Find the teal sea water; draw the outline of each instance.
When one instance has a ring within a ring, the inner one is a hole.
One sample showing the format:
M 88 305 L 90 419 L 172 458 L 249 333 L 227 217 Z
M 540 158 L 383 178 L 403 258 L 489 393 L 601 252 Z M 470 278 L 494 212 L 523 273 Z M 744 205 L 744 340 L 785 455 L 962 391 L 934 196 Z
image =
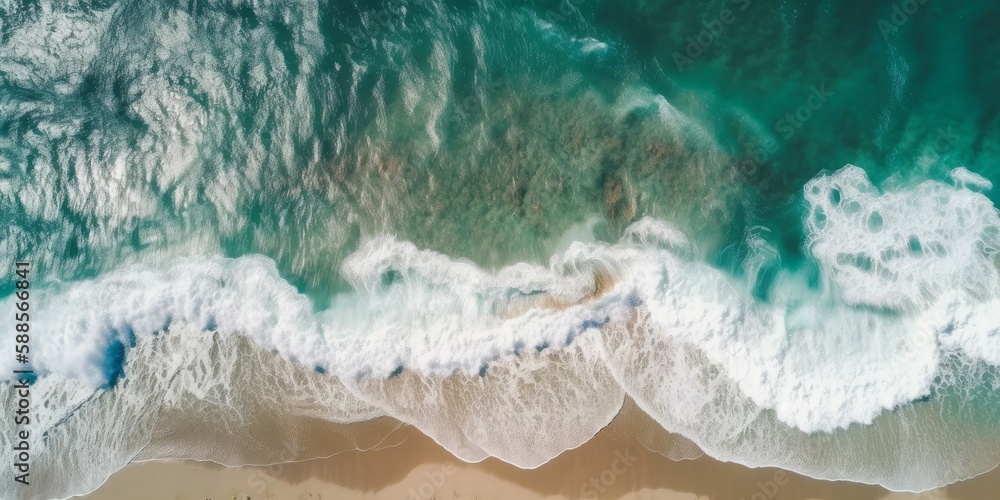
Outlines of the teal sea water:
M 179 419 L 211 411 L 219 433 L 237 436 L 264 418 L 304 417 L 349 424 L 387 415 L 416 426 L 465 461 L 494 458 L 533 468 L 600 432 L 630 397 L 661 426 L 720 459 L 918 492 L 984 473 L 1000 463 L 1000 177 L 1000 4 L 993 1 L 601 1 L 154 1 L 0 2 L 0 311 L 15 311 L 14 261 L 31 262 L 34 468 L 65 471 L 25 489 L 4 478 L 3 498 L 52 498 L 90 491 L 134 458 L 196 458 L 234 465 L 311 458 L 299 447 L 245 451 L 188 443 L 152 449 L 147 445 Z M 13 406 L 14 330 L 0 330 L 0 399 Z M 10 448 L 15 425 L 3 421 L 0 444 Z

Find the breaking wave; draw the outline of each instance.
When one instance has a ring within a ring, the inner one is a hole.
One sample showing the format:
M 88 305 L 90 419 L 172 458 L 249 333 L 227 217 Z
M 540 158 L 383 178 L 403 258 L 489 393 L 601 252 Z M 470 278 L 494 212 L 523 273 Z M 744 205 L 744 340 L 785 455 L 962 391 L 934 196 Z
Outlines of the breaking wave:
M 615 244 L 574 242 L 545 266 L 520 263 L 494 271 L 386 236 L 367 238 L 339 269 L 352 288 L 321 308 L 281 276 L 274 262 L 263 256 L 183 258 L 158 266 L 134 264 L 89 280 L 46 284 L 34 294 L 33 339 L 34 399 L 41 402 L 34 425 L 36 466 L 63 467 L 61 478 L 32 485 L 30 497 L 62 497 L 91 490 L 143 451 L 153 438 L 178 420 L 211 413 L 211 427 L 234 436 L 261 418 L 315 418 L 336 423 L 364 422 L 384 415 L 414 425 L 466 462 L 493 456 L 522 468 L 534 468 L 591 438 L 613 419 L 628 397 L 667 431 L 684 435 L 713 457 L 754 466 L 777 466 L 815 477 L 875 483 L 896 490 L 926 490 L 985 472 L 1000 463 L 1000 394 L 996 376 L 1000 361 L 1000 212 L 982 193 L 990 183 L 965 169 L 953 170 L 953 184 L 937 181 L 878 189 L 857 166 L 814 177 L 804 188 L 807 265 L 783 268 L 765 240 L 750 242 L 741 278 L 700 261 L 694 243 L 668 222 L 646 218 L 632 224 Z M 190 443 L 160 450 L 158 456 L 208 459 L 231 465 L 289 459 L 263 448 L 242 452 Z M 0 444 L 10 447 L 11 422 L 4 421 Z M 0 347 L 12 350 L 13 333 L 5 332 Z M 15 392 L 5 383 L 2 397 L 11 405 Z M 0 371 L 11 374 L 12 360 L 2 359 Z M 322 452 L 295 449 L 294 458 Z

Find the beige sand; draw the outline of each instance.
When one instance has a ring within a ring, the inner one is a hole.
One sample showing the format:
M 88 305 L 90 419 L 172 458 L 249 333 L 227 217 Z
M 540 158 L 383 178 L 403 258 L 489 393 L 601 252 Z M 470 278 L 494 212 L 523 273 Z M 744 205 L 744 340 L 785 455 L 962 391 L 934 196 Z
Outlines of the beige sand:
M 522 470 L 491 458 L 478 464 L 464 464 L 414 428 L 403 425 L 392 440 L 401 444 L 376 451 L 349 451 L 330 458 L 266 467 L 225 468 L 214 464 L 174 461 L 134 463 L 115 475 L 97 491 L 82 498 L 93 500 L 240 499 L 357 499 L 361 498 L 410 500 L 427 499 L 566 499 L 589 498 L 688 500 L 899 500 L 906 499 L 995 500 L 1000 498 L 1000 471 L 944 488 L 920 494 L 891 493 L 879 487 L 842 482 L 821 481 L 774 469 L 752 469 L 707 458 L 676 462 L 649 451 L 634 441 L 614 438 L 603 432 L 581 447 L 567 452 L 536 470 Z

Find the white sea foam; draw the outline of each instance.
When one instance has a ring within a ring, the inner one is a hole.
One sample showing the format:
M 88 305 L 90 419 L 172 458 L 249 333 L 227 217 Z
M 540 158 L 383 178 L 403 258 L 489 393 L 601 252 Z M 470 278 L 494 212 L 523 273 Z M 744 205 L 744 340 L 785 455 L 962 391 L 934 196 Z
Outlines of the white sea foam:
M 991 182 L 983 177 L 970 171 L 964 167 L 959 167 L 954 169 L 950 172 L 949 176 L 958 187 L 987 191 L 991 190 L 993 186 Z
M 1000 216 L 990 200 L 967 187 L 974 177 L 959 170 L 953 172 L 953 178 L 964 180 L 958 187 L 934 181 L 926 181 L 910 189 L 881 193 L 871 184 L 862 168 L 848 166 L 831 175 L 821 175 L 806 184 L 805 195 L 810 211 L 805 223 L 809 234 L 808 249 L 821 265 L 826 277 L 834 283 L 841 298 L 846 303 L 898 309 L 923 309 L 936 302 L 943 293 L 950 291 L 964 291 L 974 296 L 987 298 L 1000 296 L 1000 279 L 993 259 L 999 251 Z
M 805 185 L 807 247 L 822 271 L 820 286 L 810 286 L 804 274 L 778 272 L 766 303 L 751 296 L 753 285 L 693 259 L 692 243 L 671 224 L 647 218 L 630 226 L 617 244 L 574 242 L 546 266 L 518 264 L 493 271 L 386 236 L 368 239 L 343 264 L 341 274 L 355 287 L 320 312 L 280 276 L 274 263 L 265 257 L 180 259 L 167 266 L 135 265 L 90 281 L 51 287 L 36 297 L 34 364 L 46 385 L 61 381 L 74 387 L 47 421 L 58 422 L 92 392 L 115 394 L 134 380 L 144 352 L 172 337 L 177 329 L 210 330 L 227 339 L 239 331 L 263 348 L 324 374 L 310 384 L 328 380 L 336 396 L 325 407 L 298 400 L 308 414 L 343 422 L 385 414 L 416 425 L 462 459 L 476 461 L 491 455 L 522 467 L 534 467 L 589 438 L 613 417 L 626 394 L 667 430 L 685 435 L 715 457 L 753 465 L 776 465 L 817 476 L 879 483 L 895 489 L 926 489 L 984 471 L 998 462 L 997 435 L 978 436 L 966 456 L 953 444 L 976 420 L 967 413 L 951 414 L 941 395 L 970 389 L 1000 364 L 1000 297 L 996 265 L 998 213 L 986 197 L 964 184 L 932 182 L 880 192 L 856 166 L 822 175 Z M 180 405 L 187 390 L 195 400 L 212 399 L 211 392 L 181 369 L 188 354 L 178 353 L 180 361 L 160 367 L 173 383 L 164 404 Z M 745 266 L 751 275 L 776 257 L 763 231 L 756 231 Z M 123 381 L 112 390 L 101 389 L 115 373 L 115 345 L 129 346 Z M 202 374 L 216 373 L 211 384 L 222 389 L 233 374 L 206 357 Z M 919 446 L 934 464 L 955 464 L 936 468 L 906 458 Z M 109 457 L 95 477 L 112 472 L 125 458 Z M 140 431 L 121 451 L 133 454 L 143 439 Z M 0 344 L 8 350 L 14 338 L 5 332 Z M 10 359 L 1 359 L 0 370 L 10 374 Z M 936 391 L 937 399 L 913 405 Z M 878 431 L 894 437 L 882 443 Z
M 9 482 L 0 483 L 0 495 L 4 498 L 62 498 L 90 491 L 138 455 L 148 459 L 187 458 L 229 465 L 266 464 L 276 460 L 299 460 L 327 456 L 337 450 L 298 445 L 293 448 L 287 447 L 299 439 L 297 420 L 316 419 L 337 423 L 356 422 L 383 415 L 379 409 L 357 398 L 340 382 L 272 355 L 239 335 L 207 335 L 201 329 L 177 324 L 165 338 L 139 337 L 129 353 L 125 368 L 127 374 L 113 390 L 95 390 L 87 381 L 49 374 L 32 385 L 32 482 L 29 488 Z M 157 450 L 147 446 L 151 439 L 182 432 L 192 441 L 177 440 Z M 5 419 L 0 444 L 7 448 L 13 445 L 8 440 L 14 436 Z M 5 404 L 13 405 L 14 392 L 3 387 L 0 396 Z M 279 420 L 283 426 L 268 425 L 266 435 L 259 435 L 260 425 Z M 36 473 L 57 470 L 59 474 Z

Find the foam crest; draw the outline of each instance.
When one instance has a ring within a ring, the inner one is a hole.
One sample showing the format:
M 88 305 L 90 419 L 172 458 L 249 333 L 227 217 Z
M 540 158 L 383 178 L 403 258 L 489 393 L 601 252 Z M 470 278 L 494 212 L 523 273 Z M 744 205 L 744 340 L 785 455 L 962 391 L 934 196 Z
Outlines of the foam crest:
M 308 299 L 281 278 L 273 262 L 263 257 L 243 257 L 236 260 L 217 258 L 183 260 L 162 269 L 134 266 L 94 280 L 74 283 L 35 295 L 33 329 L 44 334 L 39 336 L 32 360 L 36 371 L 41 375 L 55 374 L 83 381 L 95 387 L 112 383 L 117 369 L 113 354 L 115 350 L 134 345 L 138 337 L 154 336 L 176 325 L 190 325 L 205 331 L 241 332 L 253 338 L 266 348 L 278 350 L 306 364 L 315 362 L 321 337 Z M 12 345 L 13 336 L 4 336 L 4 345 Z M 10 297 L 3 302 L 12 308 Z
M 961 294 L 952 293 L 936 304 L 934 308 L 925 315 L 935 331 L 939 332 L 940 340 L 943 346 L 959 349 L 971 358 L 980 360 L 994 366 L 1000 366 L 1000 317 L 997 313 L 1000 309 L 1000 298 L 996 297 L 985 301 L 973 300 Z
M 805 185 L 805 196 L 809 209 L 806 225 L 809 249 L 846 303 L 879 307 L 914 310 L 928 307 L 947 291 L 960 290 L 979 297 L 996 297 L 1000 291 L 1000 281 L 994 260 L 999 251 L 1000 215 L 987 197 L 967 187 L 983 183 L 965 169 L 952 171 L 958 187 L 935 181 L 926 181 L 912 188 L 880 191 L 871 183 L 862 169 L 850 165 L 832 174 L 822 174 Z
M 280 407 L 286 416 L 352 423 L 385 414 L 418 427 L 463 460 L 476 461 L 492 456 L 522 467 L 534 467 L 585 441 L 614 418 L 626 396 L 668 431 L 684 435 L 714 457 L 755 466 L 780 466 L 819 477 L 872 482 L 898 489 L 935 487 L 986 470 L 1000 461 L 1000 424 L 995 417 L 997 367 L 1000 362 L 996 251 L 997 210 L 978 192 L 937 182 L 879 192 L 856 166 L 815 178 L 806 187 L 808 242 L 824 278 L 817 287 L 805 272 L 774 271 L 766 301 L 753 294 L 764 268 L 780 258 L 764 230 L 753 229 L 745 265 L 751 284 L 697 260 L 694 245 L 673 225 L 647 217 L 627 227 L 618 243 L 573 242 L 545 266 L 520 263 L 493 271 L 387 236 L 368 239 L 344 261 L 341 273 L 356 290 L 338 295 L 321 312 L 280 275 L 274 262 L 263 256 L 179 258 L 160 265 L 132 265 L 89 281 L 46 286 L 37 293 L 34 356 L 39 388 L 55 405 L 40 421 L 50 431 L 49 448 L 78 458 L 70 483 L 91 485 L 138 454 L 160 423 L 148 414 L 130 428 L 79 430 L 76 423 L 106 418 L 115 412 L 136 413 L 152 405 L 174 416 L 238 409 L 217 424 L 229 436 L 246 430 L 260 408 Z M 86 464 L 71 438 L 80 431 L 88 442 L 118 439 L 95 464 Z M 247 457 L 218 456 L 189 444 L 182 456 L 216 456 L 225 463 L 238 463 Z M 866 271 L 844 256 L 879 256 Z M 7 331 L 0 342 L 9 349 L 14 337 Z M 2 359 L 0 369 L 10 374 L 10 360 Z
M 686 235 L 670 224 L 649 217 L 645 217 L 629 226 L 624 233 L 623 240 L 637 244 L 648 246 L 661 246 L 675 253 L 683 254 L 689 252 L 691 245 Z
M 607 252 L 606 245 L 574 243 L 563 255 L 554 257 L 548 268 L 521 263 L 489 273 L 466 261 L 455 260 L 435 252 L 417 249 L 414 245 L 389 238 L 378 238 L 366 243 L 344 263 L 342 273 L 364 296 L 346 299 L 334 307 L 339 311 L 350 309 L 365 311 L 347 316 L 332 311 L 324 315 L 325 330 L 341 337 L 360 339 L 356 358 L 340 362 L 344 367 L 367 362 L 371 374 L 388 375 L 402 365 L 428 374 L 449 375 L 456 372 L 476 375 L 492 360 L 528 349 L 565 346 L 578 336 L 626 313 L 630 291 L 627 285 L 611 283 L 611 290 L 585 303 L 580 303 L 596 294 L 599 285 L 595 272 L 619 273 L 615 257 Z M 382 360 L 377 367 L 364 358 Z M 385 353 L 386 346 L 393 346 L 388 357 Z M 512 309 L 524 312 L 512 315 Z
M 564 347 L 576 337 L 626 313 L 630 289 L 609 283 L 610 291 L 583 304 L 578 303 L 598 292 L 595 271 L 615 265 L 600 245 L 575 244 L 549 268 L 518 264 L 490 274 L 471 264 L 388 239 L 370 241 L 344 263 L 344 274 L 360 291 L 338 296 L 329 310 L 316 314 L 309 300 L 281 277 L 273 261 L 263 257 L 181 259 L 159 269 L 137 264 L 94 280 L 69 284 L 39 295 L 35 328 L 47 334 L 34 357 L 35 368 L 41 375 L 56 374 L 85 381 L 96 388 L 115 382 L 115 353 L 134 345 L 138 337 L 155 336 L 183 323 L 206 331 L 239 332 L 297 362 L 348 377 L 361 375 L 388 376 L 403 366 L 438 375 L 475 374 L 491 361 L 527 348 Z M 511 303 L 524 303 L 523 314 L 511 314 Z M 3 343 L 13 344 L 13 336 L 5 335 Z
M 622 406 L 624 396 L 591 345 L 597 338 L 589 335 L 563 350 L 529 350 L 518 356 L 499 359 L 479 376 L 460 375 L 444 378 L 408 371 L 388 379 L 369 378 L 349 383 L 361 398 L 385 409 L 386 413 L 416 426 L 461 459 L 474 463 L 491 456 L 523 468 L 538 467 L 566 450 L 582 445 L 610 422 Z
M 801 276 L 780 276 L 771 304 L 759 303 L 746 293 L 747 288 L 707 265 L 681 260 L 667 253 L 653 256 L 646 261 L 640 292 L 649 315 L 646 324 L 647 334 L 694 348 L 703 362 L 714 366 L 759 407 L 773 410 L 781 421 L 806 432 L 831 431 L 857 422 L 869 423 L 884 410 L 897 407 L 927 394 L 937 366 L 937 351 L 932 332 L 919 321 L 846 308 L 808 291 Z M 658 343 L 634 347 L 654 356 L 653 351 L 670 350 Z
M 990 415 L 995 401 L 998 334 L 996 269 L 993 264 L 997 210 L 984 196 L 965 188 L 929 181 L 912 188 L 880 193 L 859 168 L 850 166 L 807 183 L 809 246 L 832 288 L 812 288 L 806 276 L 783 272 L 776 277 L 768 302 L 753 300 L 747 292 L 754 283 L 742 284 L 706 265 L 666 253 L 643 257 L 636 266 L 642 306 L 630 321 L 606 326 L 601 339 L 604 356 L 616 379 L 635 402 L 667 430 L 685 435 L 712 456 L 753 466 L 776 465 L 816 477 L 870 482 L 896 489 L 923 490 L 990 470 L 1000 459 L 996 419 Z M 877 255 L 908 244 L 910 234 L 929 243 L 940 240 L 944 251 L 896 256 L 870 275 L 855 276 L 856 261 L 846 261 L 843 255 Z M 772 253 L 769 244 L 752 245 L 746 263 L 752 271 Z M 921 460 L 908 458 L 919 449 Z M 977 435 L 975 443 L 961 436 Z
M 989 180 L 977 174 L 970 171 L 965 167 L 959 167 L 952 170 L 948 175 L 958 187 L 976 190 L 987 191 L 991 190 L 993 186 Z
M 629 397 L 666 430 L 687 436 L 711 457 L 755 467 L 776 466 L 818 478 L 879 484 L 894 490 L 921 491 L 986 472 L 1000 461 L 997 419 L 992 415 L 996 388 L 977 381 L 991 370 L 955 363 L 955 357 L 942 364 L 940 379 L 947 382 L 935 385 L 936 396 L 924 402 L 905 405 L 892 412 L 883 412 L 868 425 L 856 425 L 827 432 L 805 432 L 782 421 L 774 410 L 759 405 L 743 391 L 743 381 L 732 377 L 721 364 L 711 362 L 699 347 L 672 337 L 656 320 L 640 312 L 632 323 L 607 330 L 602 339 L 608 366 Z M 823 367 L 832 378 L 842 378 L 829 364 Z M 869 387 L 869 391 L 875 394 L 884 387 Z

